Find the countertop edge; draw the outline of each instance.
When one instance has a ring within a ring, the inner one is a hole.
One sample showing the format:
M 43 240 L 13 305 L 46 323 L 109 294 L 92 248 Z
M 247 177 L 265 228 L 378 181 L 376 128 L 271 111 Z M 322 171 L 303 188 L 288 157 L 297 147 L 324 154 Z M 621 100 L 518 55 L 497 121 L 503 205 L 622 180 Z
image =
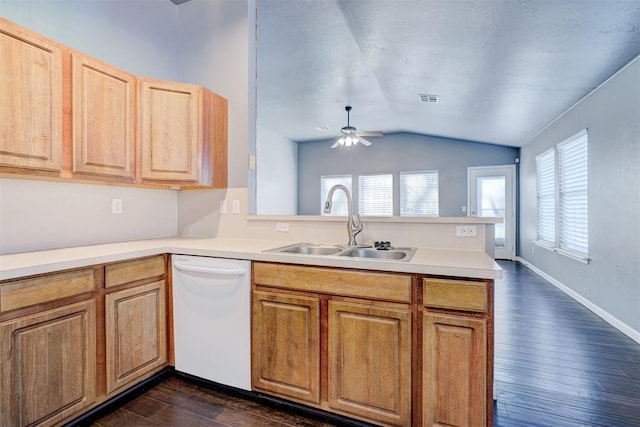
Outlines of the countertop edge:
M 481 251 L 423 248 L 419 248 L 411 261 L 407 262 L 395 261 L 365 260 L 332 256 L 320 256 L 273 253 L 262 252 L 291 242 L 244 239 L 188 238 L 168 238 L 97 245 L 4 255 L 0 256 L 0 281 L 114 262 L 135 258 L 156 255 L 164 253 L 242 259 L 258 261 L 355 269 L 487 279 L 502 279 L 503 272 L 496 262 L 485 253 Z

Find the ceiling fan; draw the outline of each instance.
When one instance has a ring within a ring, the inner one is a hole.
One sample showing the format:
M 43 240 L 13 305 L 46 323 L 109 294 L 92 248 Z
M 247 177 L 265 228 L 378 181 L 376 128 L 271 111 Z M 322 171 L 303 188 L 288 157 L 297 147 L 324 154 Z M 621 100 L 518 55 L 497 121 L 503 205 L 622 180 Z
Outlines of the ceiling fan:
M 344 106 L 347 113 L 347 126 L 341 128 L 342 135 L 340 137 L 331 147 L 332 149 L 341 146 L 349 148 L 359 143 L 369 147 L 372 143 L 362 136 L 371 137 L 382 137 L 384 132 L 378 131 L 359 131 L 354 127 L 350 125 L 350 112 L 352 108 L 351 106 Z

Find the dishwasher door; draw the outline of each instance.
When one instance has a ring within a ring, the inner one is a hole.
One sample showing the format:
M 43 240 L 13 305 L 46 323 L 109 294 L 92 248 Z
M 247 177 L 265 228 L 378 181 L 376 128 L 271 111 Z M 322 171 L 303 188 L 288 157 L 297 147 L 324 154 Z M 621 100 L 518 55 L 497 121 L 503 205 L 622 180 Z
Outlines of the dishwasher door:
M 250 261 L 196 256 L 172 255 L 173 314 L 175 363 L 176 370 L 222 384 L 246 390 L 251 390 L 250 307 Z

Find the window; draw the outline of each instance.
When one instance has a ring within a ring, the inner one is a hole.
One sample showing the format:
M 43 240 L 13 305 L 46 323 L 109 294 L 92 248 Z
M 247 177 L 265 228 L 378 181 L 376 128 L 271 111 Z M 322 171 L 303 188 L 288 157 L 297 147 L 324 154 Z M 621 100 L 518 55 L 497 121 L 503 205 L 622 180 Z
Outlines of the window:
M 434 171 L 412 172 L 400 172 L 400 216 L 438 216 L 439 212 L 438 185 L 438 170 Z
M 589 262 L 588 253 L 588 137 L 586 129 L 560 143 L 556 147 L 536 156 L 537 196 L 536 243 L 583 262 Z M 558 161 L 556 166 L 556 152 Z
M 555 153 L 553 148 L 541 154 L 536 157 L 537 193 L 537 219 L 536 223 L 537 239 L 538 242 L 552 246 L 555 244 Z
M 320 209 L 321 215 L 340 216 L 344 216 L 348 215 L 347 202 L 346 196 L 343 191 L 338 191 L 333 195 L 333 199 L 331 213 L 327 214 L 324 213 L 324 206 L 329 190 L 335 185 L 342 184 L 352 193 L 352 175 L 333 175 L 331 176 L 321 176 L 321 194 Z
M 559 249 L 576 252 L 584 255 L 588 254 L 588 144 L 587 133 L 584 131 L 558 145 L 559 186 L 558 223 L 559 227 L 558 244 Z
M 359 214 L 365 216 L 393 216 L 393 178 L 392 174 L 376 174 L 374 175 L 359 175 L 358 180 L 359 202 L 358 209 Z

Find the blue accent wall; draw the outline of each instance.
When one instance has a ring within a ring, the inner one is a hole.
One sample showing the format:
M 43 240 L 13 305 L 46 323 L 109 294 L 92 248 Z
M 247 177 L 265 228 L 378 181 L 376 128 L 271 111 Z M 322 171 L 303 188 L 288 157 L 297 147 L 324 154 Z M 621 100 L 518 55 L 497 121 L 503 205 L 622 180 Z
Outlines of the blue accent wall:
M 326 140 L 298 143 L 298 214 L 303 215 L 319 215 L 321 210 L 320 191 L 320 175 L 331 175 L 353 174 L 355 187 L 357 174 L 382 173 L 394 173 L 394 194 L 399 191 L 399 172 L 404 171 L 439 170 L 439 214 L 444 217 L 459 216 L 467 216 L 461 209 L 467 202 L 467 168 L 473 166 L 490 166 L 514 164 L 519 154 L 519 148 L 407 133 L 388 134 L 381 138 L 368 138 L 373 144 L 367 148 L 359 144 L 351 149 L 340 148 L 330 149 L 335 140 Z M 395 200 L 394 215 L 399 215 L 398 201 Z

